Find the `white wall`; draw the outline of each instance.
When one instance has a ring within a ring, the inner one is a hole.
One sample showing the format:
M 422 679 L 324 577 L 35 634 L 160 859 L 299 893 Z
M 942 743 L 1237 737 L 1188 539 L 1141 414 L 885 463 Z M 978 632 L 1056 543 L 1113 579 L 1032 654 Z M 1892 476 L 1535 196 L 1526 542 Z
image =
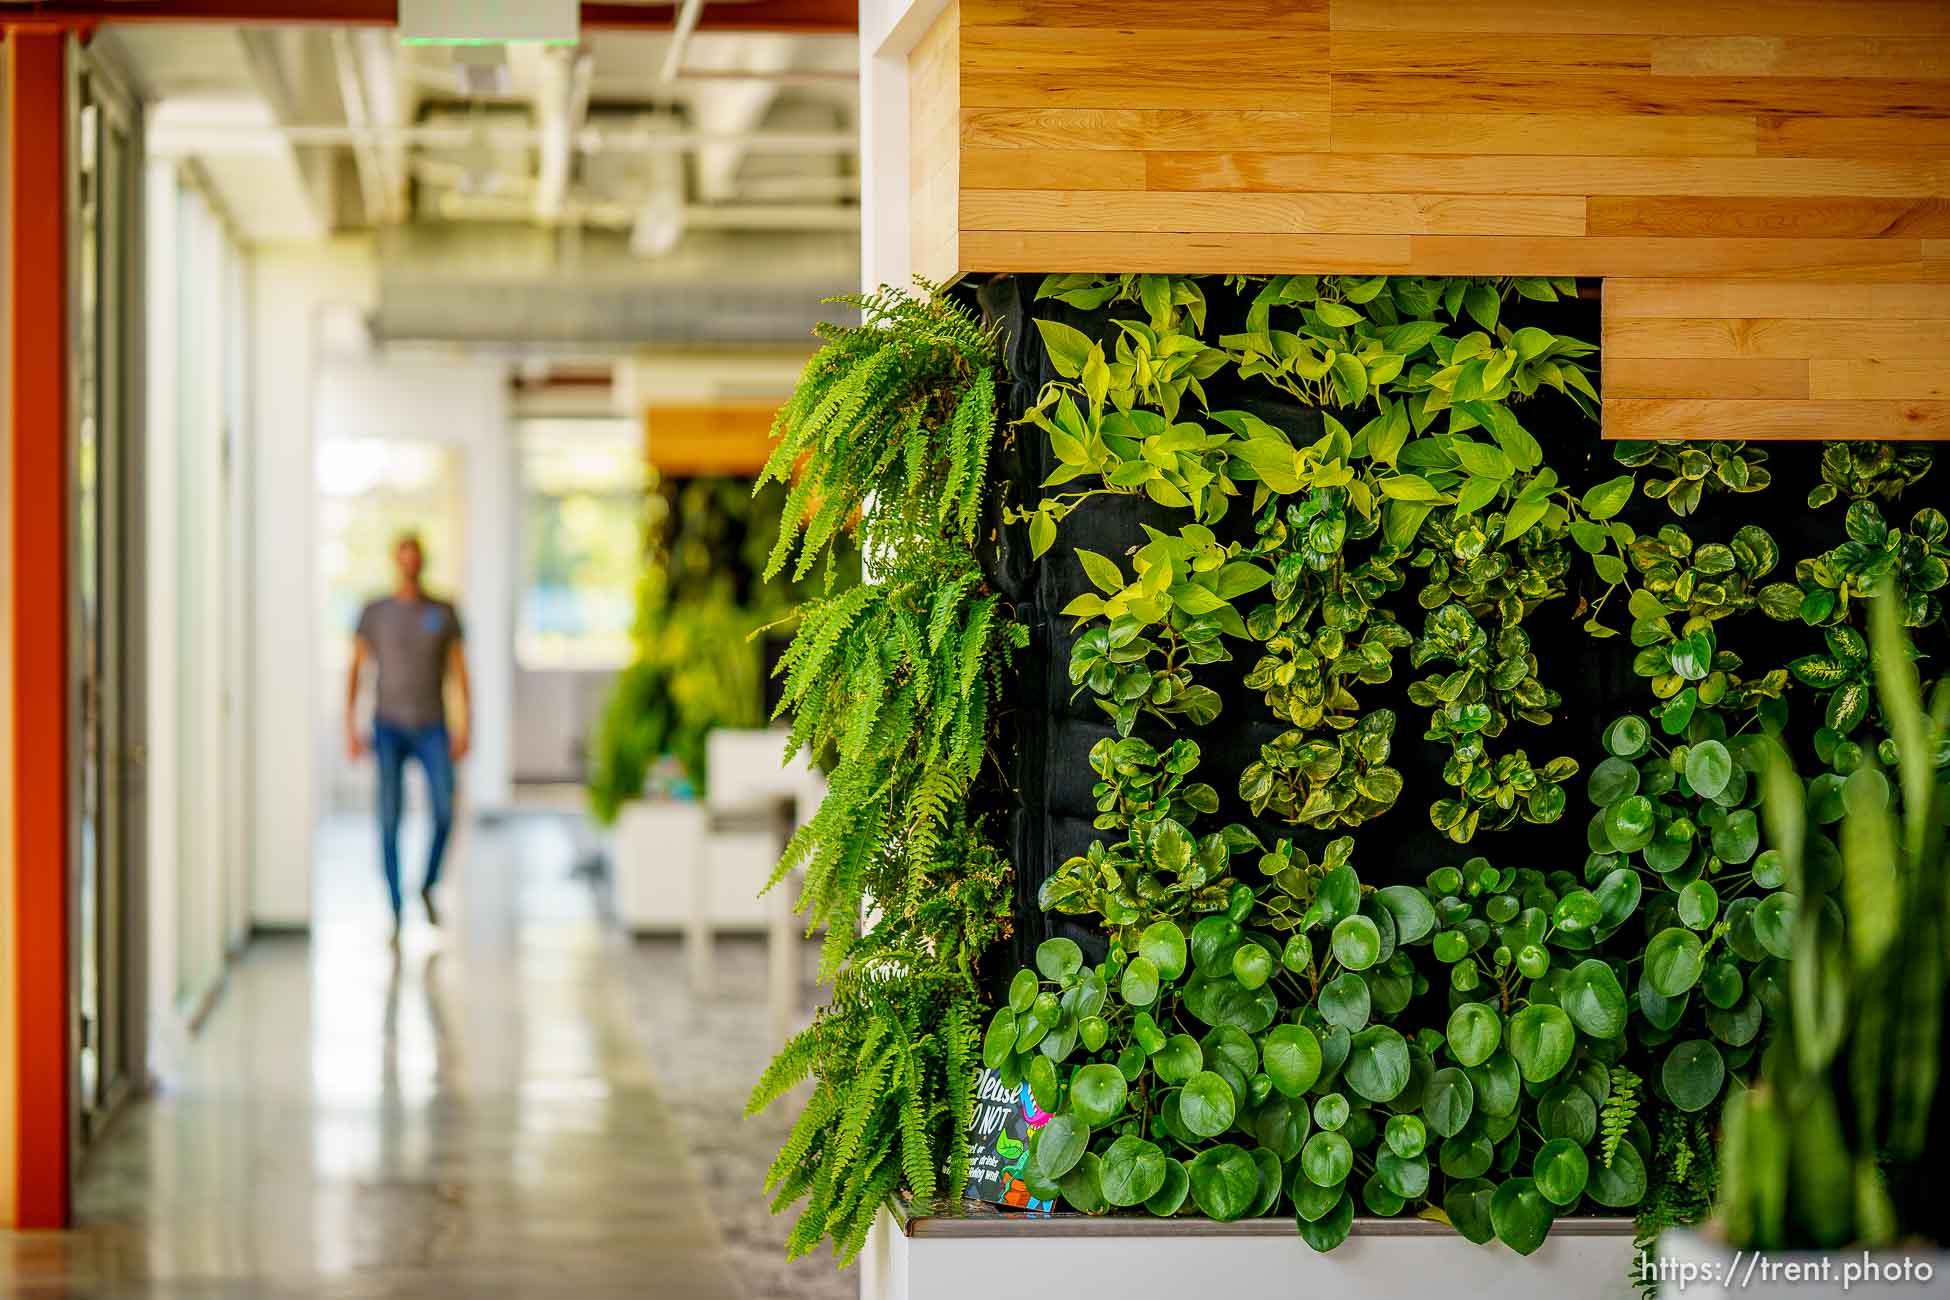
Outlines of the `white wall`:
M 148 1024 L 151 1066 L 167 1078 L 187 1041 L 189 1017 L 215 988 L 248 929 L 249 850 L 243 835 L 250 793 L 246 674 L 248 414 L 242 402 L 247 358 L 241 253 L 221 219 L 175 161 L 156 161 L 146 171 L 148 377 L 145 462 L 148 788 L 147 813 Z
M 473 704 L 473 750 L 461 773 L 461 793 L 472 811 L 504 807 L 511 798 L 516 584 L 519 570 L 519 467 L 511 416 L 507 362 L 495 357 L 443 351 L 325 360 L 320 364 L 314 432 L 318 439 L 357 437 L 442 442 L 457 447 L 465 468 L 463 535 L 466 549 L 457 601 L 464 624 Z
M 316 486 L 313 447 L 319 321 L 326 306 L 349 305 L 368 311 L 376 299 L 376 272 L 369 241 L 348 238 L 320 245 L 258 248 L 251 257 L 252 364 L 250 386 L 250 591 L 251 919 L 258 926 L 301 927 L 309 924 L 314 823 L 319 801 L 314 749 L 316 621 Z

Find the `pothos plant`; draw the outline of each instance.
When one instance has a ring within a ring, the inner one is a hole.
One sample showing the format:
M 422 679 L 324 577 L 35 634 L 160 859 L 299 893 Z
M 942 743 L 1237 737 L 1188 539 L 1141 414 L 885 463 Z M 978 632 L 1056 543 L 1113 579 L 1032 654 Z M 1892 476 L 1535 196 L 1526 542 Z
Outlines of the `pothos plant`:
M 1146 714 L 1172 725 L 1212 723 L 1220 698 L 1194 682 L 1197 667 L 1234 657 L 1226 638 L 1245 636 L 1261 646 L 1247 681 L 1292 728 L 1242 779 L 1241 796 L 1258 809 L 1316 826 L 1324 807 L 1292 778 L 1311 769 L 1318 784 L 1385 753 L 1394 715 L 1363 715 L 1354 687 L 1390 680 L 1396 651 L 1415 645 L 1416 667 L 1439 661 L 1450 671 L 1413 688 L 1412 701 L 1431 710 L 1424 737 L 1450 744 L 1453 795 L 1430 808 L 1438 828 L 1464 842 L 1483 824 L 1555 820 L 1565 806 L 1559 784 L 1576 770 L 1568 756 L 1532 761 L 1524 750 L 1490 745 L 1513 719 L 1548 726 L 1554 697 L 1537 675 L 1522 622 L 1536 605 L 1565 595 L 1575 544 L 1598 554 L 1609 592 L 1625 584 L 1629 528 L 1608 524 L 1633 493 L 1629 474 L 1575 495 L 1561 484 L 1511 407 L 1547 384 L 1573 395 L 1590 392 L 1582 342 L 1498 321 L 1506 294 L 1555 297 L 1551 283 L 1279 277 L 1260 286 L 1242 333 L 1219 340 L 1241 377 L 1262 379 L 1305 401 L 1376 412 L 1356 431 L 1326 412 L 1319 437 L 1301 441 L 1249 411 L 1196 411 L 1189 400 L 1147 411 L 1143 367 L 1107 356 L 1103 344 L 1066 323 L 1037 321 L 1056 374 L 1026 418 L 1046 431 L 1057 462 L 1040 501 L 1012 508 L 1038 555 L 1054 546 L 1061 521 L 1090 497 L 1138 494 L 1193 516 L 1175 542 L 1150 528 L 1127 579 L 1116 557 L 1076 555 L 1094 586 L 1064 609 L 1080 625 L 1069 668 L 1073 685 L 1093 693 L 1124 735 Z M 1382 768 L 1361 797 L 1340 800 L 1329 822 L 1351 826 L 1392 806 L 1392 772 Z M 1419 570 L 1422 608 L 1453 605 L 1416 638 L 1386 603 Z M 1221 545 L 1211 529 L 1250 486 L 1256 541 Z M 1123 288 L 1085 278 L 1056 285 L 1058 295 L 1111 302 Z M 1189 581 L 1186 560 L 1194 552 L 1225 580 Z M 1243 612 L 1233 601 L 1265 586 L 1271 598 Z M 1160 311 L 1153 322 L 1184 330 L 1191 314 Z M 1203 404 L 1204 390 L 1188 378 L 1177 395 Z M 1287 796 L 1275 799 L 1273 773 L 1286 773 Z M 1594 608 L 1586 628 L 1608 635 Z M 1334 734 L 1365 726 L 1360 741 Z

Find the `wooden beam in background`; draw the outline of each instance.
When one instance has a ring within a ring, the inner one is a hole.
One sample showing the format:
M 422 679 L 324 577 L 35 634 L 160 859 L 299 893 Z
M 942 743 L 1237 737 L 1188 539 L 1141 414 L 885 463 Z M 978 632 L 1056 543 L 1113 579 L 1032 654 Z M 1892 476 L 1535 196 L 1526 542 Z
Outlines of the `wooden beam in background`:
M 753 476 L 762 468 L 772 449 L 771 426 L 780 402 L 757 400 L 687 405 L 651 404 L 644 409 L 647 457 L 659 473 L 666 476 L 730 475 Z

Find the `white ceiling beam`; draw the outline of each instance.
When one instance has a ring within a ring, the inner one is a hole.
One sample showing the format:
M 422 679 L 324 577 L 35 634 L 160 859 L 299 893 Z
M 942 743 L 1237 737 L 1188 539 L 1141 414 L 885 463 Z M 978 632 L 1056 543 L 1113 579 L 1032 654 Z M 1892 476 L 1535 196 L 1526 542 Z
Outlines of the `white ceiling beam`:
M 407 220 L 408 161 L 406 144 L 392 131 L 405 123 L 408 107 L 408 91 L 401 72 L 399 48 L 391 33 L 381 29 L 366 28 L 355 33 L 358 61 L 364 80 L 370 126 L 384 130 L 373 141 L 382 178 L 387 221 L 397 223 Z
M 536 104 L 539 137 L 535 216 L 541 222 L 552 226 L 561 220 L 575 158 L 577 138 L 586 125 L 593 61 L 587 53 L 568 49 L 550 49 L 542 62 Z
M 682 0 L 674 20 L 670 42 L 659 76 L 660 85 L 669 86 L 674 82 L 683 67 L 690 40 L 695 32 L 704 7 L 704 0 Z
M 294 124 L 248 120 L 187 123 L 171 127 L 168 143 L 175 152 L 258 153 L 266 136 L 292 143 L 349 145 L 362 140 L 396 141 L 405 145 L 441 149 L 462 149 L 483 138 L 491 147 L 514 149 L 535 147 L 540 133 L 532 127 L 482 127 L 415 125 L 353 127 L 339 124 Z M 794 130 L 759 129 L 650 131 L 591 126 L 574 133 L 574 147 L 582 152 L 680 153 L 718 145 L 734 145 L 751 153 L 838 154 L 857 152 L 859 135 L 850 129 Z
M 335 28 L 328 34 L 344 113 L 352 134 L 351 144 L 364 210 L 368 223 L 377 226 L 385 223 L 387 215 L 386 182 L 373 131 L 374 123 L 368 110 L 365 88 L 349 29 Z
M 310 117 L 301 89 L 286 61 L 276 32 L 269 29 L 244 27 L 235 31 L 252 84 L 263 104 L 267 121 L 250 114 L 236 124 L 246 129 L 279 128 Z M 297 153 L 300 142 L 283 135 L 278 146 L 284 151 L 289 167 L 298 175 L 316 230 L 328 230 L 332 223 L 331 189 L 324 166 L 307 167 Z M 193 121 L 199 114 L 193 109 L 189 115 Z

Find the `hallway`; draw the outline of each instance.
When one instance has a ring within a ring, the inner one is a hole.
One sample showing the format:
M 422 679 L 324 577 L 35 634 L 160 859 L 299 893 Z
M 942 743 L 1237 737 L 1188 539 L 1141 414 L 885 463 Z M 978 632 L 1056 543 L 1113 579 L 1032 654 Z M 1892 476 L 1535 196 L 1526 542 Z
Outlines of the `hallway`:
M 84 1171 L 74 1234 L 0 1234 L 0 1293 L 37 1297 L 439 1297 L 667 1295 L 708 1300 L 752 1293 L 740 1284 L 672 1113 L 657 1094 L 631 982 L 646 987 L 682 967 L 625 945 L 603 928 L 589 884 L 570 875 L 575 852 L 566 818 L 522 817 L 464 836 L 444 935 L 411 918 L 398 955 L 389 950 L 376 880 L 352 846 L 321 852 L 321 898 L 314 938 L 267 938 L 252 945 L 167 1088 L 123 1118 Z M 738 1093 L 744 1081 L 718 1078 L 719 1091 Z M 735 1192 L 762 1210 L 755 1185 Z

